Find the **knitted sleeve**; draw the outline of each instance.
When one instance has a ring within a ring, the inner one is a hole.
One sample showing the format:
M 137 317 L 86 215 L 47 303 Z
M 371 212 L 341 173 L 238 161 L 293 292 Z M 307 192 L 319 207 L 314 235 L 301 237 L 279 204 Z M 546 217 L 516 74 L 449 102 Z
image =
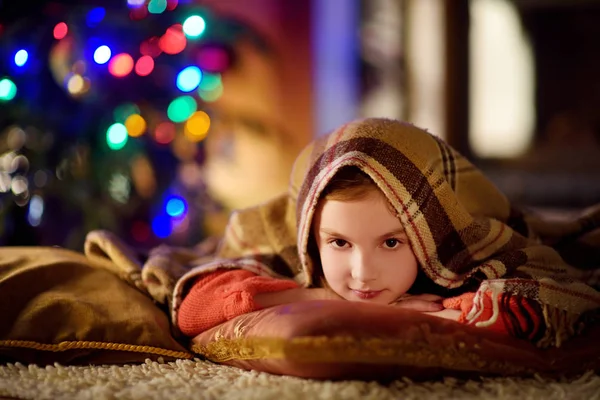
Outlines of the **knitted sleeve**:
M 258 310 L 260 308 L 254 301 L 254 295 L 258 293 L 274 292 L 297 288 L 298 284 L 294 281 L 261 276 L 257 275 L 252 272 L 240 269 L 218 270 L 207 275 L 203 275 L 196 280 L 188 293 L 184 298 L 179 308 L 177 321 L 179 328 L 184 335 L 192 337 L 204 331 L 242 314 Z
M 541 336 L 545 330 L 540 306 L 535 301 L 519 296 L 508 296 L 504 294 L 500 294 L 497 303 L 498 311 L 497 316 L 493 319 L 494 311 L 494 305 L 492 299 L 493 293 L 489 291 L 484 293 L 482 310 L 476 316 L 468 316 L 472 309 L 475 297 L 475 293 L 469 292 L 456 297 L 449 298 L 443 300 L 443 305 L 447 308 L 461 310 L 461 314 L 457 322 L 476 324 L 477 322 L 490 321 L 485 324 L 487 329 L 520 338 L 531 340 L 535 340 Z

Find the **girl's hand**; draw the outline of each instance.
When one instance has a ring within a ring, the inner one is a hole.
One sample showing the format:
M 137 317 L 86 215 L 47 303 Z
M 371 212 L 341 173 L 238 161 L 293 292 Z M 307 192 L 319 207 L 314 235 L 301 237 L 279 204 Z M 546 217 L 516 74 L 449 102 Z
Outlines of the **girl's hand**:
M 441 302 L 443 298 L 439 296 L 431 294 L 427 294 L 413 295 L 405 294 L 399 298 L 394 302 L 391 305 L 402 308 L 422 312 L 433 313 L 443 311 L 444 307 Z

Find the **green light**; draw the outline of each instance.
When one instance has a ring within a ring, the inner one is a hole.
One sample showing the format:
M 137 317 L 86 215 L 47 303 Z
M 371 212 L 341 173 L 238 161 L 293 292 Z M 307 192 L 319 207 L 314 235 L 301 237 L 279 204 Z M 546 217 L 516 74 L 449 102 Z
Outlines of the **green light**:
M 148 5 L 148 12 L 152 13 L 153 14 L 160 14 L 162 13 L 166 10 L 167 6 L 167 0 L 151 0 Z
M 17 87 L 16 86 L 11 80 L 7 78 L 4 78 L 0 80 L 0 101 L 9 101 L 13 99 L 16 95 L 17 91 Z
M 216 73 L 215 74 L 211 73 L 207 73 L 205 72 L 199 85 L 199 90 L 206 91 L 211 91 L 219 87 L 222 83 L 220 74 Z
M 114 121 L 124 124 L 128 117 L 134 114 L 140 114 L 140 110 L 138 106 L 132 103 L 125 103 L 116 107 L 113 112 Z
M 119 123 L 115 123 L 108 128 L 106 138 L 107 136 L 107 143 L 109 147 L 113 150 L 119 150 L 123 148 L 127 142 L 128 138 L 127 129 L 123 124 Z
M 196 38 L 200 36 L 205 31 L 206 25 L 205 21 L 202 17 L 197 15 L 194 15 L 189 17 L 184 21 L 183 26 L 183 31 L 185 35 L 191 38 Z
M 167 111 L 168 118 L 173 122 L 178 123 L 186 121 L 197 109 L 197 105 L 196 101 L 193 97 L 189 96 L 184 96 L 174 99 L 169 105 Z

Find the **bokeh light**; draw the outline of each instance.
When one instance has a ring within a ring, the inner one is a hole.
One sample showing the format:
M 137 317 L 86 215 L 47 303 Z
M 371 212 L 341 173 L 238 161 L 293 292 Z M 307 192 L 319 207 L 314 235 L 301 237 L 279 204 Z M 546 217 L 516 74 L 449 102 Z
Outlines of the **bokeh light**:
M 144 242 L 148 240 L 150 236 L 151 231 L 149 226 L 146 222 L 142 221 L 135 221 L 132 225 L 131 230 L 131 234 L 134 240 L 138 242 Z
M 29 57 L 29 56 L 28 52 L 24 49 L 20 49 L 15 53 L 14 60 L 15 64 L 19 67 L 21 67 L 25 65 Z
M 183 31 L 185 35 L 191 38 L 196 38 L 200 36 L 205 31 L 206 25 L 205 21 L 200 15 L 194 15 L 189 17 L 184 21 L 183 26 Z
M 119 150 L 123 148 L 127 142 L 128 136 L 126 126 L 120 123 L 115 123 L 108 128 L 106 136 L 108 145 L 110 149 L 115 150 Z
M 94 61 L 99 64 L 104 64 L 109 61 L 109 60 L 111 56 L 111 51 L 109 47 L 105 45 L 102 45 L 97 48 L 94 53 Z
M 187 205 L 185 201 L 180 197 L 174 196 L 169 199 L 166 203 L 165 211 L 169 216 L 174 217 L 180 217 L 184 215 L 187 209 Z
M 153 70 L 155 65 L 153 58 L 147 55 L 144 55 L 138 59 L 135 65 L 135 72 L 140 76 L 146 76 L 150 74 Z
M 204 73 L 202 77 L 201 81 L 199 85 L 199 90 L 206 91 L 211 91 L 218 88 L 222 83 L 221 75 L 218 73 Z
M 151 0 L 148 4 L 148 11 L 153 14 L 160 14 L 167 10 L 167 1 L 165 0 Z
M 124 124 L 127 130 L 128 134 L 132 137 L 136 137 L 140 136 L 145 132 L 147 125 L 145 119 L 141 115 L 137 114 L 133 114 L 126 118 L 125 124 Z
M 185 49 L 187 42 L 183 29 L 181 24 L 175 24 L 167 29 L 164 35 L 160 38 L 159 45 L 160 49 L 164 52 L 171 55 L 177 54 L 181 52 Z
M 109 63 L 108 69 L 110 73 L 114 76 L 119 78 L 127 76 L 133 69 L 134 65 L 133 58 L 129 54 L 125 53 L 121 53 L 114 56 Z
M 53 30 L 53 35 L 55 39 L 60 40 L 64 38 L 67 35 L 68 31 L 68 27 L 66 23 L 65 22 L 61 22 L 57 24 L 56 24 Z
M 72 74 L 68 80 L 67 83 L 67 89 L 70 94 L 75 95 L 81 94 L 84 90 L 85 86 L 85 84 L 84 80 L 82 76 L 78 74 Z
M 203 71 L 216 72 L 221 72 L 227 69 L 230 63 L 230 57 L 227 51 L 220 46 L 214 45 L 206 46 L 199 50 L 196 56 L 196 63 Z
M 127 2 L 128 6 L 133 7 L 139 7 L 144 5 L 146 1 L 147 0 L 127 0 Z
M 128 117 L 135 114 L 140 114 L 140 109 L 136 104 L 132 103 L 123 103 L 115 108 L 113 112 L 113 117 L 115 121 L 124 124 Z
M 178 6 L 179 1 L 177 0 L 167 0 L 167 10 L 172 11 Z
M 33 195 L 30 201 L 29 206 L 28 216 L 27 216 L 29 224 L 32 226 L 39 226 L 41 222 L 42 217 L 44 210 L 44 202 L 43 198 L 38 195 Z
M 172 225 L 171 220 L 168 215 L 157 215 L 152 221 L 152 229 L 155 235 L 159 238 L 167 238 L 172 232 Z
M 167 115 L 170 120 L 177 123 L 183 122 L 187 120 L 197 109 L 197 105 L 196 101 L 193 97 L 189 96 L 182 96 L 173 100 L 169 105 L 167 111 Z
M 210 118 L 206 112 L 202 111 L 197 111 L 186 121 L 184 129 L 184 134 L 189 140 L 193 142 L 197 142 L 203 140 L 206 136 L 210 128 Z
M 224 86 L 220 85 L 213 89 L 208 91 L 200 90 L 198 92 L 199 97 L 205 102 L 213 102 L 220 98 L 223 92 L 223 87 Z
M 13 99 L 16 95 L 17 91 L 17 87 L 13 81 L 7 78 L 4 78 L 0 80 L 0 101 L 9 101 Z
M 201 82 L 202 76 L 202 72 L 198 67 L 194 66 L 188 66 L 179 72 L 177 76 L 176 83 L 178 89 L 184 92 L 190 92 L 197 88 Z
M 176 128 L 174 124 L 170 122 L 166 121 L 157 125 L 154 134 L 155 141 L 160 144 L 167 144 L 171 142 L 175 138 L 176 134 Z
M 106 14 L 105 8 L 101 7 L 97 7 L 89 11 L 86 17 L 86 22 L 89 27 L 93 27 L 99 24 L 104 18 Z
M 149 56 L 155 58 L 159 56 L 162 52 L 162 51 L 159 45 L 160 43 L 160 37 L 154 36 L 143 42 L 140 45 L 140 52 L 142 55 Z

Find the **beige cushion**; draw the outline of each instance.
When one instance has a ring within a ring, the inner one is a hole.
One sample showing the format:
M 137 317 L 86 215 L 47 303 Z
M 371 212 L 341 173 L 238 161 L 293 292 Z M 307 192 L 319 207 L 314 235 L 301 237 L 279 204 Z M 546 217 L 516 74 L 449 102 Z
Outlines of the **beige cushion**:
M 155 305 L 150 298 L 115 275 L 79 253 L 65 249 L 37 247 L 9 247 L 0 249 L 0 361 L 16 361 L 42 364 L 55 362 L 68 363 L 108 363 L 141 362 L 148 358 L 155 359 L 161 356 L 168 359 L 192 357 L 171 335 L 167 314 Z

